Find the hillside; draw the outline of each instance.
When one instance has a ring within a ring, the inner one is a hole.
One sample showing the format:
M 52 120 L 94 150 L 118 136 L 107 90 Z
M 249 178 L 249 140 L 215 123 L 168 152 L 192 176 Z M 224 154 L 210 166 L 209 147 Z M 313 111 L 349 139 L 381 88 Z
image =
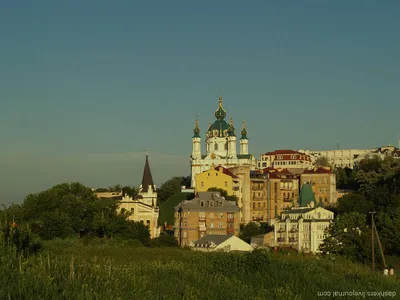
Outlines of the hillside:
M 176 206 L 183 201 L 191 199 L 194 195 L 190 193 L 182 193 L 180 192 L 175 194 L 169 198 L 163 203 L 160 206 L 160 213 L 158 221 L 159 226 L 160 225 L 164 225 L 165 222 L 170 225 L 174 224 L 174 207 Z
M 44 243 L 44 252 L 28 258 L 18 257 L 11 253 L 0 252 L 3 257 L 0 270 L 0 278 L 2 285 L 0 292 L 0 299 L 186 299 L 298 299 L 334 299 L 333 292 L 347 293 L 364 292 L 367 299 L 383 298 L 394 299 L 400 294 L 400 281 L 396 278 L 385 278 L 380 272 L 372 273 L 369 268 L 340 259 L 333 260 L 299 254 L 289 254 L 269 253 L 257 251 L 250 253 L 206 253 L 174 248 L 146 248 L 127 241 L 100 239 L 96 240 L 55 240 Z M 341 299 L 360 299 L 352 295 L 343 295 L 336 295 Z M 371 296 L 377 292 L 386 294 Z

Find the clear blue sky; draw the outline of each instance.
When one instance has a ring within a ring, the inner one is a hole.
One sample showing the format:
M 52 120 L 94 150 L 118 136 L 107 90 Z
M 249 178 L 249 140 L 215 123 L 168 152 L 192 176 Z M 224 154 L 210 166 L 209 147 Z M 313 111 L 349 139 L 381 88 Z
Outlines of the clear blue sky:
M 0 203 L 21 202 L 26 194 L 39 191 L 61 182 L 80 181 L 89 186 L 101 187 L 116 184 L 139 185 L 144 163 L 144 150 L 148 147 L 154 179 L 158 185 L 172 176 L 189 174 L 189 160 L 195 115 L 199 114 L 202 137 L 216 107 L 219 88 L 223 89 L 225 109 L 233 116 L 238 129 L 243 118 L 248 123 L 250 152 L 257 156 L 262 152 L 285 148 L 332 149 L 339 142 L 341 148 L 368 148 L 396 142 L 399 127 L 400 37 L 400 1 L 264 1 L 45 1 L 0 0 Z

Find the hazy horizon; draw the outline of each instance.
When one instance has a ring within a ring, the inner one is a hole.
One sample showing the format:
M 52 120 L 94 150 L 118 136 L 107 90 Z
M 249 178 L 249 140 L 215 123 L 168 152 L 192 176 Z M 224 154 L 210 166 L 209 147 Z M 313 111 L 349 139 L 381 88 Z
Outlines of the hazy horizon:
M 399 2 L 395 1 L 254 1 L 247 3 L 240 1 L 219 2 L 155 1 L 71 1 L 60 3 L 48 0 L 32 1 L 2 2 L 0 12 L 0 139 L 0 203 L 21 202 L 27 194 L 41 191 L 59 183 L 79 181 L 88 186 L 105 187 L 117 184 L 138 186 L 141 180 L 146 149 L 148 149 L 153 176 L 158 186 L 172 176 L 184 176 L 190 173 L 189 160 L 195 117 L 198 113 L 204 151 L 205 130 L 218 104 L 219 88 L 223 90 L 224 107 L 234 120 L 238 135 L 243 118 L 249 130 L 249 151 L 258 158 L 259 154 L 277 149 L 336 149 L 338 142 L 341 149 L 357 148 L 362 149 L 391 144 L 397 146 L 399 131 L 398 112 L 400 108 L 398 83 L 400 69 Z

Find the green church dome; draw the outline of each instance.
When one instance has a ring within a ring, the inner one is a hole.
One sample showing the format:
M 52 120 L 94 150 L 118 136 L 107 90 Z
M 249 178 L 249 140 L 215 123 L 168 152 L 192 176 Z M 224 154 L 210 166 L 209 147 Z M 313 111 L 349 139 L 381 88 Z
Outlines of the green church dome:
M 317 201 L 316 201 L 314 193 L 310 184 L 306 183 L 301 188 L 300 192 L 299 199 L 298 203 L 300 207 L 305 207 L 309 206 L 312 207 L 316 207 L 317 205 Z M 313 204 L 310 203 L 314 202 L 313 203 Z
M 217 120 L 212 124 L 209 127 L 207 131 L 207 137 L 226 137 L 230 135 L 235 135 L 234 134 L 234 132 L 232 133 L 232 129 L 230 124 L 229 124 L 224 120 L 226 116 L 226 112 L 223 107 L 222 104 L 222 97 L 219 97 L 219 106 L 217 110 L 215 111 L 214 115 Z M 234 127 L 233 130 L 234 131 Z

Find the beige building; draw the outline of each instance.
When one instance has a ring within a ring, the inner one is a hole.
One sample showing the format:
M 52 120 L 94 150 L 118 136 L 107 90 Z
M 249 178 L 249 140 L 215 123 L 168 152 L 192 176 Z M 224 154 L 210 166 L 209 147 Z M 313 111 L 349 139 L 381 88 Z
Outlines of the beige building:
M 276 151 L 264 153 L 260 155 L 260 159 L 257 163 L 257 167 L 260 169 L 267 168 L 273 168 L 277 169 L 279 168 L 283 169 L 287 169 L 291 172 L 296 173 L 300 173 L 304 170 L 312 168 L 313 164 L 311 156 L 303 152 L 292 150 L 274 150 Z
M 235 175 L 227 169 L 221 166 L 217 166 L 196 175 L 196 182 L 198 183 L 196 187 L 196 192 L 205 192 L 212 188 L 217 188 L 222 189 L 226 191 L 228 195 L 234 195 L 238 197 L 240 196 L 240 182 L 239 177 Z
M 226 252 L 235 251 L 244 251 L 248 252 L 253 250 L 253 247 L 244 241 L 239 238 L 235 236 L 229 235 L 206 235 L 198 240 L 190 243 L 192 250 L 205 252 L 220 251 Z
M 336 181 L 336 176 L 334 172 L 328 167 L 321 167 L 308 170 L 303 172 L 300 177 L 300 186 L 310 182 L 317 201 L 321 202 L 325 205 L 330 205 L 335 204 L 337 200 Z
M 147 154 L 145 164 L 141 186 L 140 184 L 138 195 L 134 198 L 127 195 L 122 195 L 122 191 L 116 192 L 108 192 L 96 193 L 98 198 L 105 198 L 117 200 L 118 207 L 117 210 L 118 213 L 124 212 L 128 213 L 128 219 L 132 221 L 144 223 L 149 229 L 151 239 L 152 238 L 158 237 L 160 233 L 160 229 L 158 226 L 159 209 L 158 207 L 156 185 L 154 185 Z
M 207 235 L 234 235 L 238 237 L 240 230 L 239 208 L 234 202 L 225 200 L 220 194 L 219 192 L 199 192 L 194 199 L 184 201 L 175 207 L 174 212 L 174 218 L 175 222 L 174 227 L 174 235 L 181 246 L 189 246 L 191 242 L 193 242 Z
M 322 244 L 326 234 L 325 229 L 328 228 L 334 217 L 334 213 L 321 207 L 310 207 L 314 205 L 310 205 L 309 207 L 302 207 L 296 208 L 283 212 L 280 218 L 275 221 L 274 232 L 274 245 L 281 247 L 291 247 L 296 249 L 299 251 L 304 252 L 319 253 L 319 246 Z
M 276 217 L 277 217 L 286 209 L 293 206 L 299 196 L 299 175 L 291 173 L 288 169 L 282 169 L 266 168 L 262 170 L 252 171 L 251 176 L 251 212 L 253 221 L 268 222 L 268 224 L 273 225 Z

